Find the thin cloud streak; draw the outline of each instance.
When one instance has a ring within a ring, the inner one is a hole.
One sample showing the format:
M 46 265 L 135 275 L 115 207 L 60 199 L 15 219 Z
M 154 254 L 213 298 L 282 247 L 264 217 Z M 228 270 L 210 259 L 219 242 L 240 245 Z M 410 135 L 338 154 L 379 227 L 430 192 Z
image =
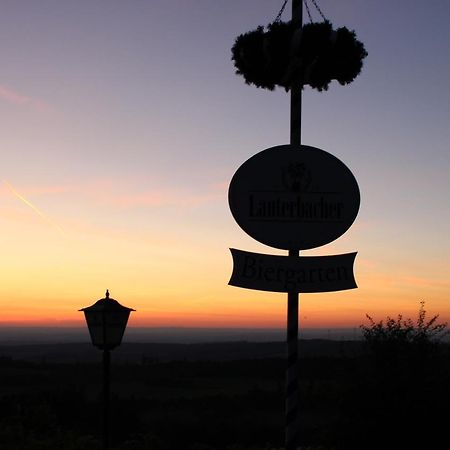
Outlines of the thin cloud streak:
M 171 191 L 157 190 L 157 191 L 115 196 L 104 197 L 105 201 L 115 206 L 126 208 L 139 207 L 162 207 L 167 206 L 190 207 L 200 206 L 211 202 L 220 197 L 215 193 L 207 193 L 203 195 L 199 194 L 187 193 L 184 191 Z
M 20 200 L 29 207 L 37 214 L 48 224 L 55 228 L 62 236 L 66 236 L 64 230 L 57 224 L 52 220 L 38 208 L 28 200 L 19 193 L 8 181 L 4 180 L 4 183 L 9 189 L 14 196 Z
M 28 103 L 32 100 L 31 99 L 27 97 L 9 89 L 4 86 L 0 85 L 0 98 L 11 104 L 18 105 L 23 105 Z
M 37 186 L 27 186 L 22 189 L 25 195 L 43 196 L 48 195 L 77 195 L 86 196 L 89 202 L 121 208 L 132 208 L 147 207 L 151 208 L 168 207 L 196 207 L 211 203 L 220 199 L 226 198 L 226 194 L 222 188 L 216 185 L 206 186 L 205 193 L 199 193 L 190 191 L 186 189 L 177 189 L 162 187 L 139 191 L 128 186 L 122 188 L 120 194 L 117 190 L 117 186 L 113 184 L 108 180 L 103 181 L 99 180 L 92 181 L 81 184 L 77 184 Z
M 3 85 L 0 85 L 0 99 L 12 105 L 21 107 L 26 106 L 33 108 L 40 112 L 47 112 L 51 110 L 51 107 L 45 102 L 41 100 L 29 97 L 7 87 Z
M 446 280 L 426 278 L 414 276 L 402 276 L 402 280 L 405 284 L 417 287 L 420 287 L 432 289 L 441 289 L 439 288 L 450 289 L 450 281 Z

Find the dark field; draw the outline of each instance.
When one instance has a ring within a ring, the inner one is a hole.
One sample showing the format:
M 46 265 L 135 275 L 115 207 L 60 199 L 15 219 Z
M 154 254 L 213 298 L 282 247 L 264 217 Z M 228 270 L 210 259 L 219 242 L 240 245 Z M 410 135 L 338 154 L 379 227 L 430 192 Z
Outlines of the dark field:
M 209 450 L 270 449 L 283 447 L 285 359 L 283 343 L 223 343 L 190 345 L 126 344 L 112 352 L 112 448 L 118 450 L 164 450 L 168 449 Z M 443 437 L 447 422 L 450 387 L 448 348 L 444 345 L 433 356 L 405 355 L 395 360 L 380 362 L 357 342 L 300 341 L 300 445 L 306 449 L 391 449 L 432 448 Z M 83 344 L 63 344 L 51 346 L 0 347 L 0 424 L 0 450 L 96 450 L 101 448 L 101 352 Z

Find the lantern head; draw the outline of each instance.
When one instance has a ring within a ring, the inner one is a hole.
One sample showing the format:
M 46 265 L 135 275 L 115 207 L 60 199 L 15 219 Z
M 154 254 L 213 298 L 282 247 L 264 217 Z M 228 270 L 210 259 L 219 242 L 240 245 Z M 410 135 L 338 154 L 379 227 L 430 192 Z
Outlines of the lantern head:
M 93 345 L 103 350 L 110 350 L 120 345 L 127 323 L 131 311 L 135 311 L 134 309 L 122 306 L 119 302 L 109 297 L 109 291 L 107 290 L 104 298 L 99 300 L 91 306 L 78 310 L 84 312 L 87 324 Z

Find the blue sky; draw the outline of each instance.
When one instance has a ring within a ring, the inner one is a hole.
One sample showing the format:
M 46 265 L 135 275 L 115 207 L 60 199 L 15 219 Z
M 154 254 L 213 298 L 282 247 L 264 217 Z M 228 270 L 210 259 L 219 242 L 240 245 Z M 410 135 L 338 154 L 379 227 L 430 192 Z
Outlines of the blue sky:
M 33 317 L 57 321 L 86 297 L 116 282 L 118 294 L 132 299 L 148 317 L 159 314 L 167 319 L 201 309 L 222 324 L 246 317 L 250 326 L 252 314 L 269 320 L 278 301 L 262 293 L 249 294 L 227 286 L 231 260 L 227 247 L 271 253 L 278 253 L 252 240 L 235 224 L 228 209 L 226 188 L 235 170 L 254 153 L 289 141 L 289 96 L 281 89 L 270 92 L 245 85 L 234 73 L 230 50 L 236 35 L 274 20 L 283 2 L 270 0 L 215 1 L 211 0 L 49 1 L 3 1 L 0 22 L 0 114 L 1 176 L 51 220 L 46 222 L 2 185 L 0 192 L 2 261 L 0 305 L 11 311 L 11 320 L 22 312 L 17 303 L 34 304 Z M 449 160 L 450 70 L 449 1 L 439 0 L 424 2 L 357 0 L 320 0 L 319 5 L 332 24 L 354 29 L 369 53 L 360 76 L 348 87 L 332 83 L 328 92 L 319 93 L 305 87 L 303 99 L 303 143 L 319 147 L 337 156 L 351 169 L 359 182 L 362 198 L 360 213 L 353 227 L 338 241 L 308 254 L 360 251 L 356 263 L 360 289 L 344 298 L 342 320 L 333 323 L 335 294 L 316 300 L 323 308 L 304 300 L 307 313 L 333 326 L 366 311 L 388 312 L 415 311 L 424 297 L 432 309 L 450 318 L 449 295 Z M 224 313 L 218 311 L 217 298 L 234 298 Z M 51 222 L 64 229 L 66 236 L 61 239 Z M 58 296 L 69 299 L 66 306 L 58 302 Z M 55 265 L 61 281 L 55 283 Z M 282 18 L 289 19 L 290 4 Z

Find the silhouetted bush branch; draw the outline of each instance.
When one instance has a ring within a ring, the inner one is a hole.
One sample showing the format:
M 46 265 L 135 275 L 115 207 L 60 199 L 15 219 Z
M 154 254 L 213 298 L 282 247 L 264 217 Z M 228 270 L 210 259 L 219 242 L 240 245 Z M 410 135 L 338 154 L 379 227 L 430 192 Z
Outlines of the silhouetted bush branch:
M 369 325 L 361 325 L 361 327 L 367 348 L 380 359 L 384 359 L 391 362 L 393 358 L 404 357 L 414 355 L 420 357 L 430 356 L 436 349 L 438 344 L 449 332 L 446 322 L 441 324 L 437 322 L 439 315 L 433 316 L 429 321 L 426 317 L 425 302 L 421 301 L 418 316 L 415 322 L 411 318 L 405 319 L 400 313 L 395 319 L 389 316 L 384 320 L 377 322 L 368 314 L 366 316 L 370 322 Z

